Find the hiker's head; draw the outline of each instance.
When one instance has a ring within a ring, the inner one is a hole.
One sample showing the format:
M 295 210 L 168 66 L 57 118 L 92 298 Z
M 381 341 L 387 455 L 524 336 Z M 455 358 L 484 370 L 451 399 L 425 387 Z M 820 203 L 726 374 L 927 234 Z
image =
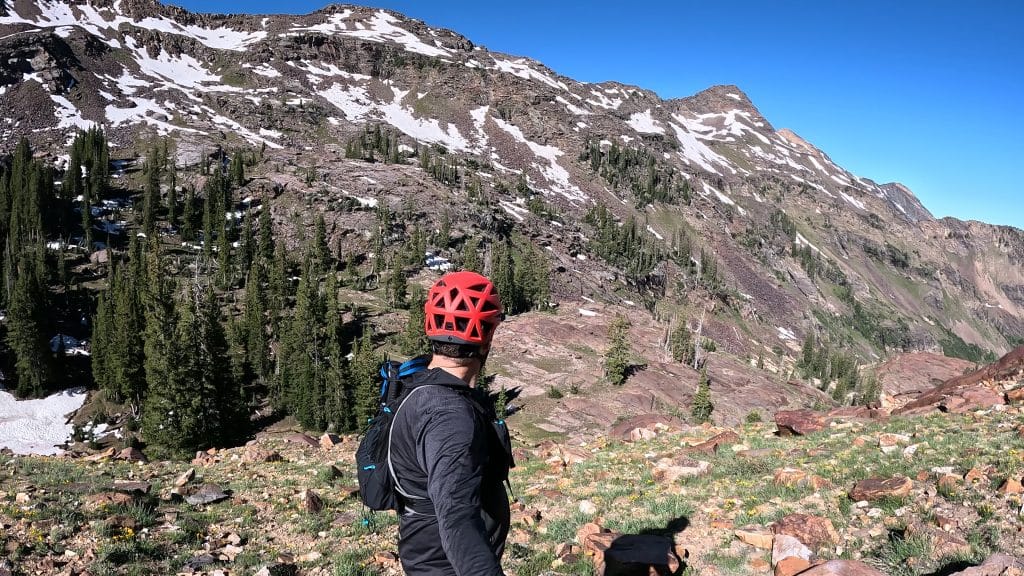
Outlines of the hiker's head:
M 503 318 L 502 305 L 494 284 L 486 277 L 474 272 L 462 271 L 443 275 L 429 290 L 424 308 L 425 314 L 425 334 L 431 342 L 433 353 L 448 357 L 469 359 L 486 357 L 496 328 Z

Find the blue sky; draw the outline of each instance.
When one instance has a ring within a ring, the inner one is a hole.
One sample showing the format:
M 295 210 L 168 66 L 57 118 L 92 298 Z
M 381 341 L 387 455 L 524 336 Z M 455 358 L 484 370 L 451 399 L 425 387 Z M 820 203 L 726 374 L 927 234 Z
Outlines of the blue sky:
M 516 2 L 379 0 L 369 5 L 393 9 L 437 27 L 449 28 L 492 50 L 538 59 L 558 73 L 583 81 L 614 80 L 650 89 L 665 98 L 686 97 L 715 84 L 735 84 L 745 91 L 764 116 L 777 128 L 790 128 L 856 175 L 882 182 L 898 181 L 908 186 L 936 216 L 949 216 L 1024 227 L 1024 188 L 1020 172 L 1024 157 L 1024 2 L 997 0 L 967 2 L 871 0 L 674 1 L 634 0 L 627 2 L 596 1 L 522 0 Z M 169 0 L 193 11 L 308 14 L 327 3 L 314 0 L 271 1 L 265 0 Z

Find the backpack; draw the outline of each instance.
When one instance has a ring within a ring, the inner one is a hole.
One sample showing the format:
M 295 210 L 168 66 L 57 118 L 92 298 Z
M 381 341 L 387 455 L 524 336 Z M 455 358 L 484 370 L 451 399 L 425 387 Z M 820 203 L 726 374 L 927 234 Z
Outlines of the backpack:
M 380 368 L 381 385 L 379 398 L 380 407 L 376 415 L 371 419 L 356 451 L 357 475 L 360 498 L 365 506 L 376 511 L 398 509 L 397 482 L 390 464 L 390 434 L 395 417 L 403 402 L 419 387 L 407 388 L 403 386 L 402 379 L 427 368 L 427 357 L 417 357 L 402 363 L 394 361 L 385 361 Z
M 405 401 L 419 389 L 442 385 L 430 384 L 409 387 L 404 385 L 402 379 L 425 369 L 428 363 L 428 357 L 422 356 L 400 363 L 393 361 L 385 361 L 381 367 L 380 409 L 370 421 L 356 451 L 357 475 L 360 499 L 367 508 L 374 511 L 399 510 L 399 495 L 403 496 L 409 506 L 423 514 L 433 514 L 433 504 L 427 499 L 409 494 L 401 486 L 391 465 L 390 456 L 391 431 L 394 420 Z M 500 463 L 501 472 L 499 480 L 512 490 L 508 480 L 508 469 L 514 467 L 511 444 L 508 430 L 503 419 L 498 419 L 493 409 L 484 408 L 484 404 L 491 406 L 491 401 L 482 402 L 471 393 L 468 398 L 479 415 L 491 425 L 498 449 L 506 458 Z

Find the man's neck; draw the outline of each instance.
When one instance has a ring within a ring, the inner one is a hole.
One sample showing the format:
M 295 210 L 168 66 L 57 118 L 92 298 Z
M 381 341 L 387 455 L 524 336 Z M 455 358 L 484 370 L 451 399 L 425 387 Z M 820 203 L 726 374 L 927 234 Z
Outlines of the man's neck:
M 480 369 L 480 363 L 479 359 L 473 359 L 469 364 L 463 364 L 463 360 L 446 357 L 447 356 L 433 355 L 427 369 L 439 368 L 464 381 L 471 387 L 475 386 L 477 377 Z

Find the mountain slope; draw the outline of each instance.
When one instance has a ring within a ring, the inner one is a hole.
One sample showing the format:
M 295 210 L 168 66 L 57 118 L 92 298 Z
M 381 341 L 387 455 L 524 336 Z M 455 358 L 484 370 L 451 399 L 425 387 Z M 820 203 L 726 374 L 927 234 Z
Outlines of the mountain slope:
M 837 342 L 868 360 L 902 348 L 978 355 L 985 349 L 1003 353 L 1024 331 L 1023 237 L 1018 229 L 932 217 L 908 189 L 898 184 L 880 185 L 850 173 L 790 130 L 776 130 L 737 86 L 716 86 L 688 98 L 667 101 L 644 89 L 615 83 L 587 84 L 563 77 L 530 59 L 489 52 L 454 32 L 432 28 L 389 11 L 335 5 L 305 16 L 198 15 L 147 0 L 97 0 L 87 3 L 8 1 L 7 16 L 0 16 L 0 49 L 11 57 L 0 63 L 0 146 L 12 146 L 22 134 L 59 159 L 72 133 L 95 122 L 108 128 L 121 154 L 128 158 L 145 135 L 167 135 L 175 140 L 177 166 L 191 166 L 212 148 L 266 147 L 262 184 L 288 189 L 283 201 L 298 194 L 326 199 L 357 195 L 400 203 L 407 194 L 378 183 L 420 180 L 415 193 L 424 206 L 447 205 L 461 238 L 473 235 L 475 217 L 462 208 L 471 189 L 484 191 L 496 207 L 497 230 L 518 229 L 548 250 L 558 299 L 589 297 L 620 303 L 646 294 L 647 306 L 659 316 L 688 315 L 693 326 L 702 310 L 713 309 L 702 330 L 726 352 L 746 357 L 791 355 L 808 333 Z M 702 249 L 713 255 L 718 277 L 709 290 L 684 256 L 631 272 L 594 252 L 592 228 L 581 220 L 596 204 L 606 205 L 619 220 L 635 219 L 645 240 L 667 253 L 682 235 L 690 240 L 694 263 Z M 461 170 L 460 183 L 446 192 L 422 182 L 422 167 L 389 165 L 380 180 L 343 158 L 353 138 L 374 125 L 394 127 L 402 154 L 423 158 L 422 147 Z M 368 243 L 346 232 L 362 226 L 347 215 L 333 214 L 332 242 L 342 237 L 352 250 L 369 250 Z M 298 237 L 281 218 L 283 237 Z M 428 209 L 424 217 L 436 224 L 441 215 Z M 532 200 L 549 208 L 530 212 Z M 320 180 L 306 182 L 310 169 Z

